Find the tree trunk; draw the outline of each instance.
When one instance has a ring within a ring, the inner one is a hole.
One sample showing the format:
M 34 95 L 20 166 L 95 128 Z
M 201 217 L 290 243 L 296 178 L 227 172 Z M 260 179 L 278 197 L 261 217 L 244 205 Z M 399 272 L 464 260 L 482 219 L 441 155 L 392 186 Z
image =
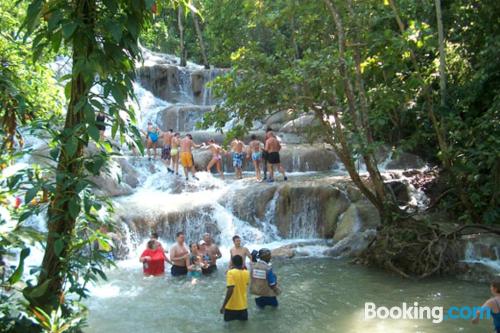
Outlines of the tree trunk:
M 85 23 L 75 31 L 75 40 L 80 42 L 73 45 L 73 76 L 71 84 L 71 96 L 66 116 L 65 124 L 61 136 L 61 146 L 56 173 L 56 188 L 48 210 L 48 234 L 45 253 L 43 258 L 42 267 L 37 286 L 43 292 L 39 295 L 30 299 L 32 305 L 38 306 L 47 311 L 57 308 L 63 302 L 64 290 L 64 284 L 67 272 L 67 257 L 70 253 L 71 241 L 76 223 L 75 204 L 80 201 L 76 188 L 77 183 L 75 180 L 81 178 L 83 171 L 82 161 L 84 144 L 81 140 L 77 140 L 77 146 L 73 155 L 68 148 L 75 137 L 80 137 L 82 130 L 77 127 L 84 120 L 83 108 L 79 105 L 86 97 L 89 92 L 90 84 L 85 78 L 78 65 L 92 53 L 92 41 L 87 34 L 92 34 L 93 26 L 93 21 L 95 17 L 95 0 L 75 0 L 75 6 L 76 20 Z
M 194 24 L 198 39 L 203 59 L 203 64 L 206 70 L 210 68 L 208 60 L 205 46 L 198 18 L 197 14 L 192 11 L 191 10 L 191 15 L 193 19 Z
M 184 24 L 183 26 L 184 12 L 183 7 L 180 3 L 178 10 L 178 24 L 180 40 L 180 66 L 185 67 L 187 64 L 187 56 L 185 48 L 184 37 Z
M 437 24 L 438 30 L 439 52 L 439 59 L 440 57 L 439 63 L 440 83 L 441 101 L 441 105 L 443 108 L 446 104 L 446 57 L 444 41 L 444 33 L 442 17 L 441 4 L 441 0 L 435 0 L 436 14 Z

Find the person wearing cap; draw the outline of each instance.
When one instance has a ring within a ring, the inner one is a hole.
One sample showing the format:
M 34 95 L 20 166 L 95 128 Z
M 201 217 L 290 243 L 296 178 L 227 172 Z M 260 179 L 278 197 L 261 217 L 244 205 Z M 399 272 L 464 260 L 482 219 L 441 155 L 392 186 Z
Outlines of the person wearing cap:
M 266 306 L 278 307 L 278 302 L 277 297 L 281 292 L 278 286 L 277 278 L 272 269 L 271 260 L 271 250 L 264 248 L 259 250 L 257 257 L 259 259 L 251 266 L 251 285 L 250 290 L 253 295 L 260 296 L 255 299 L 257 307 L 262 309 Z

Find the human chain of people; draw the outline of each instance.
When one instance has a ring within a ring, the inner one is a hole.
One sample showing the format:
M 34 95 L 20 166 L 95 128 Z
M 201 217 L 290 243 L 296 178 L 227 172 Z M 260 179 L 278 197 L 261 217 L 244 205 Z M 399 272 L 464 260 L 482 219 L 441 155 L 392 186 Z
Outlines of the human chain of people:
M 236 235 L 232 237 L 234 246 L 230 250 L 229 266 L 226 275 L 226 294 L 219 312 L 224 315 L 224 321 L 241 320 L 248 320 L 248 310 L 247 289 L 250 288 L 250 293 L 256 296 L 255 301 L 257 308 L 264 309 L 267 305 L 274 308 L 278 306 L 277 296 L 281 293 L 276 276 L 272 269 L 271 260 L 271 252 L 267 247 L 251 253 L 246 247 L 242 246 L 240 237 Z M 147 247 L 142 253 L 139 260 L 143 265 L 143 272 L 145 276 L 163 276 L 165 272 L 165 262 L 171 265 L 170 273 L 174 277 L 186 277 L 191 280 L 191 284 L 195 285 L 202 276 L 212 275 L 218 270 L 217 261 L 222 258 L 222 254 L 209 233 L 205 233 L 199 242 L 191 242 L 188 248 L 185 243 L 185 236 L 184 232 L 177 232 L 176 237 L 176 242 L 170 249 L 170 254 L 159 241 L 157 233 L 152 233 L 150 239 L 147 243 Z
M 277 137 L 270 127 L 266 131 L 264 142 L 260 141 L 256 135 L 252 135 L 250 141 L 247 145 L 237 137 L 232 140 L 230 144 L 230 151 L 226 151 L 223 147 L 217 144 L 214 139 L 210 139 L 207 143 L 198 144 L 193 141 L 192 135 L 188 133 L 183 137 L 179 133 L 172 130 L 163 131 L 151 122 L 148 122 L 147 129 L 142 133 L 145 135 L 148 160 L 157 159 L 157 149 L 161 148 L 161 159 L 165 165 L 169 173 L 179 175 L 179 164 L 184 170 L 185 179 L 189 181 L 189 173 L 193 179 L 197 180 L 193 154 L 193 149 L 207 149 L 211 151 L 212 157 L 207 166 L 205 171 L 211 173 L 213 167 L 215 167 L 221 178 L 224 179 L 223 158 L 231 156 L 232 160 L 232 164 L 235 170 L 236 179 L 241 179 L 243 166 L 245 159 L 252 161 L 255 171 L 255 176 L 258 181 L 274 182 L 276 169 L 283 175 L 283 178 L 286 182 L 287 178 L 284 168 L 281 164 L 280 157 L 281 144 Z

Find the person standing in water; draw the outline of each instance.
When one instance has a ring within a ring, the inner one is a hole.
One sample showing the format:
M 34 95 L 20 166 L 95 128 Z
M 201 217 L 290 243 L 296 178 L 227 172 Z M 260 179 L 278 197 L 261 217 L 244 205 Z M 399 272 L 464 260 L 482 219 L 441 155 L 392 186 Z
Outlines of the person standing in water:
M 268 182 L 274 182 L 274 167 L 276 166 L 283 176 L 285 181 L 287 180 L 286 174 L 284 169 L 280 162 L 280 155 L 281 145 L 275 135 L 271 132 L 266 142 L 265 148 L 268 153 L 267 159 L 268 169 L 269 175 Z
M 248 320 L 248 314 L 247 310 L 248 306 L 247 293 L 247 289 L 249 281 L 249 272 L 243 269 L 243 261 L 242 256 L 236 255 L 231 258 L 234 267 L 228 271 L 226 276 L 227 286 L 225 298 L 222 306 L 219 312 L 224 315 L 224 320 L 225 322 L 236 320 L 244 321 Z
M 202 270 L 203 274 L 208 275 L 216 271 L 217 269 L 216 261 L 222 257 L 220 250 L 217 245 L 213 243 L 213 239 L 209 233 L 205 233 L 203 237 L 203 239 L 205 243 L 205 254 L 208 256 L 207 261 L 208 267 Z
M 150 240 L 147 244 L 147 249 L 143 251 L 140 257 L 140 260 L 143 264 L 143 271 L 145 276 L 159 276 L 164 274 L 165 270 L 165 264 L 166 258 L 162 247 L 158 247 L 158 242 L 154 240 Z
M 220 146 L 216 144 L 214 139 L 210 139 L 208 142 L 208 146 L 207 146 L 210 150 L 212 154 L 212 158 L 207 166 L 207 172 L 211 174 L 211 168 L 215 165 L 217 170 L 219 173 L 221 177 L 221 179 L 224 179 L 224 174 L 222 168 L 222 154 L 225 153 L 224 149 Z
M 243 269 L 247 269 L 246 262 L 246 258 L 249 258 L 250 262 L 252 259 L 251 254 L 248 248 L 241 246 L 241 240 L 240 236 L 236 235 L 232 238 L 234 246 L 234 247 L 230 249 L 230 256 L 231 258 L 236 255 L 242 256 L 243 260 Z M 231 260 L 230 259 L 229 265 L 229 269 L 233 268 L 233 264 Z
M 174 130 L 170 129 L 166 132 L 162 132 L 161 136 L 163 140 L 163 146 L 161 155 L 161 159 L 162 159 L 169 173 L 174 173 L 174 171 L 170 168 L 171 158 L 172 140 L 174 136 L 173 131 Z
M 175 173 L 175 175 L 179 175 L 178 168 L 179 170 L 179 151 L 180 139 L 180 135 L 179 133 L 175 133 L 172 139 L 171 144 L 171 151 L 170 153 L 172 161 L 172 167 Z
M 261 143 L 257 138 L 257 137 L 254 133 L 251 137 L 251 142 L 249 143 L 247 155 L 247 159 L 251 158 L 254 166 L 254 168 L 256 175 L 256 179 L 261 182 L 261 169 L 260 171 L 261 166 L 262 156 Z
M 187 275 L 188 271 L 187 268 L 189 256 L 189 252 L 185 245 L 185 236 L 183 232 L 178 232 L 176 235 L 176 244 L 173 245 L 170 250 L 170 260 L 172 261 L 171 274 L 173 276 L 178 276 Z
M 472 321 L 476 325 L 480 319 L 483 319 L 485 312 L 491 315 L 486 317 L 492 317 L 493 321 L 494 328 L 494 332 L 500 333 L 500 276 L 491 281 L 490 290 L 493 297 L 487 300 L 482 306 L 483 311 L 478 310 L 475 317 Z
M 159 136 L 159 130 L 157 126 L 153 126 L 152 122 L 150 121 L 149 121 L 147 126 L 146 137 L 146 143 L 147 149 L 148 159 L 151 160 L 151 156 L 150 149 L 153 148 L 154 152 L 154 157 L 152 158 L 156 159 L 157 155 L 157 148 Z
M 195 175 L 196 171 L 195 170 L 192 152 L 192 148 L 199 148 L 203 145 L 198 145 L 194 143 L 190 134 L 186 134 L 186 137 L 180 140 L 180 149 L 181 147 L 180 156 L 180 160 L 182 165 L 184 169 L 186 180 L 188 180 L 189 171 L 191 171 L 192 177 L 197 180 L 199 179 Z
M 235 170 L 236 179 L 242 179 L 242 171 L 243 163 L 245 155 L 243 151 L 244 149 L 244 143 L 236 137 L 231 143 L 232 158 L 233 162 L 233 166 Z
M 281 292 L 278 286 L 277 278 L 272 269 L 271 262 L 271 250 L 264 248 L 258 251 L 258 258 L 252 258 L 253 263 L 251 270 L 251 287 L 250 289 L 252 294 L 258 296 L 255 300 L 257 307 L 262 309 L 266 306 L 278 307 L 278 302 L 277 297 Z
M 203 262 L 201 253 L 200 252 L 200 246 L 196 243 L 191 243 L 190 246 L 191 255 L 190 256 L 188 268 L 188 278 L 191 278 L 191 282 L 193 285 L 197 283 L 197 279 L 201 278 L 203 268 L 206 268 L 207 265 Z

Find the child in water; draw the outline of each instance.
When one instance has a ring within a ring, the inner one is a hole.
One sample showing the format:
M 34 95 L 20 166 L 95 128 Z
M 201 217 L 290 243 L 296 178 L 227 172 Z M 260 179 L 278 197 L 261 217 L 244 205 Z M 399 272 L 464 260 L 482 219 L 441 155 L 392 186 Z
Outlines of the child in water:
M 202 262 L 200 257 L 193 254 L 190 258 L 190 263 L 188 266 L 188 278 L 191 278 L 191 284 L 194 285 L 196 284 L 198 279 L 201 277 L 202 273 L 202 268 L 206 268 L 204 264 Z
M 490 286 L 490 290 L 493 296 L 493 297 L 489 299 L 483 304 L 482 309 L 487 308 L 489 311 L 493 320 L 494 332 L 500 333 L 500 278 L 496 277 L 491 283 Z M 475 324 L 479 322 L 479 319 L 482 319 L 481 311 L 477 311 L 476 315 L 472 322 Z

